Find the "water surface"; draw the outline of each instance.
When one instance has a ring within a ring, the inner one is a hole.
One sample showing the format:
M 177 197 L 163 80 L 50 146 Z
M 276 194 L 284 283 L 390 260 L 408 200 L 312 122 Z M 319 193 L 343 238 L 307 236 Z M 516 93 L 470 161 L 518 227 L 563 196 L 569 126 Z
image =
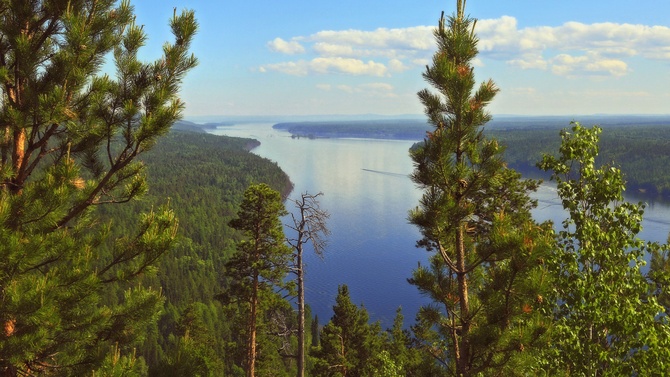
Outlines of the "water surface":
M 412 323 L 419 306 L 427 301 L 406 280 L 419 263 L 426 263 L 429 254 L 423 249 L 416 249 L 415 244 L 420 237 L 418 229 L 407 222 L 408 210 L 417 206 L 421 194 L 408 177 L 414 167 L 407 151 L 415 141 L 364 139 L 321 139 L 291 138 L 289 133 L 272 129 L 272 124 L 243 124 L 218 128 L 212 133 L 240 137 L 249 137 L 259 140 L 262 144 L 252 152 L 276 162 L 288 174 L 295 186 L 291 196 L 295 197 L 304 192 L 325 194 L 320 198 L 321 206 L 331 214 L 328 225 L 332 233 L 325 256 L 321 260 L 310 252 L 306 254 L 306 300 L 324 325 L 331 316 L 338 285 L 348 284 L 353 303 L 363 304 L 369 312 L 372 320 L 380 320 L 384 328 L 390 326 L 397 308 L 402 307 L 407 324 Z M 670 229 L 670 209 L 667 204 L 656 203 L 647 209 L 641 237 L 651 241 L 664 242 Z M 560 225 L 565 216 L 551 184 L 542 186 L 534 196 L 540 203 L 533 213 L 537 221 L 551 220 Z

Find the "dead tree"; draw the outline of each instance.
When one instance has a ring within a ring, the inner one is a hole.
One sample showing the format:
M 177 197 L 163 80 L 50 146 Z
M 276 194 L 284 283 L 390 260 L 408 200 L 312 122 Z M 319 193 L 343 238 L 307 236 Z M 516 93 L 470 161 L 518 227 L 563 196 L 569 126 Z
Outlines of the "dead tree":
M 315 195 L 305 192 L 297 199 L 288 199 L 294 203 L 298 213 L 291 213 L 292 223 L 286 226 L 294 231 L 295 238 L 286 238 L 288 243 L 294 250 L 294 264 L 291 271 L 296 275 L 298 292 L 298 353 L 297 357 L 298 369 L 298 377 L 304 377 L 305 373 L 305 308 L 304 285 L 304 266 L 303 257 L 304 245 L 309 243 L 313 246 L 313 251 L 320 257 L 322 257 L 327 243 L 327 237 L 330 233 L 326 225 L 326 222 L 330 215 L 327 211 L 321 209 L 317 198 L 324 194 L 320 192 Z

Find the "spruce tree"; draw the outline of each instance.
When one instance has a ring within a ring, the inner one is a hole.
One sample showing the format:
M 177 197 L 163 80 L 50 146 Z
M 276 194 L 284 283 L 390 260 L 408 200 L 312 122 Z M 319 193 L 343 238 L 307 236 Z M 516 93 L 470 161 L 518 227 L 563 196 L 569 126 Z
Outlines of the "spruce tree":
M 152 271 L 152 264 L 172 245 L 177 223 L 171 210 L 159 209 L 142 217 L 133 233 L 113 242 L 108 242 L 109 226 L 100 222 L 93 208 L 100 205 L 128 202 L 146 190 L 142 165 L 135 160 L 153 145 L 181 115 L 183 104 L 177 96 L 182 78 L 197 62 L 187 51 L 198 26 L 191 11 L 176 15 L 170 22 L 176 42 L 164 45 L 163 56 L 156 61 L 147 63 L 138 60 L 137 55 L 146 39 L 141 26 L 135 24 L 133 10 L 128 1 L 98 0 L 20 0 L 0 3 L 0 78 L 2 94 L 0 105 L 0 322 L 5 330 L 0 333 L 0 373 L 7 376 L 26 375 L 90 375 L 98 366 L 111 373 L 141 369 L 132 355 L 132 346 L 141 339 L 148 323 L 155 319 L 162 300 L 158 291 L 131 284 L 135 277 Z M 116 302 L 107 303 L 102 301 L 117 286 L 129 287 Z M 113 77 L 101 72 L 108 57 L 112 57 L 116 72 Z M 111 253 L 102 253 L 102 243 L 114 243 Z
M 421 90 L 418 94 L 433 130 L 428 132 L 423 144 L 411 152 L 415 167 L 412 178 L 424 192 L 419 207 L 410 212 L 410 221 L 419 227 L 423 236 L 418 245 L 434 252 L 429 266 L 420 266 L 409 281 L 438 305 L 423 306 L 417 317 L 416 335 L 430 354 L 442 363 L 451 375 L 470 376 L 493 371 L 514 371 L 523 351 L 530 350 L 542 331 L 538 309 L 546 283 L 538 265 L 551 240 L 549 226 L 540 226 L 531 220 L 530 211 L 534 204 L 527 194 L 537 187 L 537 182 L 521 180 L 519 173 L 507 168 L 502 158 L 503 149 L 496 140 L 487 138 L 482 127 L 492 118 L 485 108 L 499 91 L 493 81 L 487 80 L 477 87 L 472 63 L 477 55 L 476 21 L 465 14 L 465 0 L 458 0 L 456 14 L 446 19 L 443 15 L 434 33 L 438 49 L 422 77 L 438 91 Z
M 385 347 L 388 353 L 390 359 L 395 365 L 399 374 L 405 376 L 434 376 L 440 374 L 440 370 L 436 367 L 432 357 L 427 357 L 417 345 L 409 330 L 404 328 L 404 319 L 401 309 L 398 308 L 391 328 L 386 331 L 388 339 Z
M 325 325 L 320 335 L 320 347 L 314 351 L 315 363 L 310 375 L 317 376 L 341 376 L 345 377 L 372 376 L 377 367 L 376 362 L 377 357 L 382 350 L 383 338 L 378 324 L 368 324 L 369 316 L 365 307 L 358 308 L 351 300 L 347 285 L 338 286 L 338 294 L 336 298 L 336 303 L 333 307 L 334 314 L 329 323 Z

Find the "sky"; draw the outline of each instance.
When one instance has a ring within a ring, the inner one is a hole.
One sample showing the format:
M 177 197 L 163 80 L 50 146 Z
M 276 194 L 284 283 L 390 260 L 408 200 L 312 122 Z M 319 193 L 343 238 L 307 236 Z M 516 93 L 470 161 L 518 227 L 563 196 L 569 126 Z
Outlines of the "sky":
M 174 10 L 193 9 L 200 25 L 192 47 L 199 64 L 185 79 L 180 96 L 186 102 L 185 117 L 215 116 L 265 116 L 377 114 L 382 115 L 423 114 L 423 109 L 416 95 L 419 90 L 430 87 L 421 76 L 436 49 L 432 33 L 442 12 L 449 16 L 455 12 L 456 0 L 281 0 L 133 0 L 137 24 L 142 24 L 149 38 L 141 56 L 147 60 L 158 59 L 163 42 L 171 40 L 168 22 Z M 475 31 L 480 39 L 475 71 L 478 82 L 492 78 L 501 90 L 488 108 L 492 114 L 523 115 L 670 114 L 670 0 L 468 0 L 465 12 L 478 20 Z

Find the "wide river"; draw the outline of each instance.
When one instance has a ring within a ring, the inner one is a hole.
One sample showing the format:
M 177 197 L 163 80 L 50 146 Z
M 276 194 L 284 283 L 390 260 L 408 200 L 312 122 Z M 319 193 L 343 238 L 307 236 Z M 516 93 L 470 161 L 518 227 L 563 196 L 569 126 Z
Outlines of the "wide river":
M 320 139 L 292 138 L 288 132 L 273 129 L 271 124 L 242 124 L 217 128 L 212 133 L 229 136 L 254 138 L 262 143 L 252 152 L 276 162 L 288 174 L 295 186 L 291 198 L 305 192 L 325 194 L 320 198 L 321 207 L 330 213 L 328 224 L 331 234 L 326 252 L 322 260 L 310 252 L 306 254 L 306 300 L 323 325 L 331 318 L 338 285 L 348 284 L 353 303 L 364 305 L 373 321 L 381 320 L 383 328 L 390 327 L 397 307 L 402 307 L 406 325 L 411 324 L 420 305 L 427 302 L 407 280 L 419 263 L 425 264 L 429 253 L 414 246 L 420 235 L 418 229 L 407 221 L 408 210 L 417 206 L 421 193 L 408 176 L 414 167 L 407 151 L 414 141 L 366 139 Z M 663 203 L 653 203 L 647 207 L 641 238 L 651 241 L 665 242 L 670 228 L 670 206 Z M 533 216 L 539 221 L 552 220 L 558 225 L 566 217 L 551 185 L 543 185 L 534 196 L 540 202 Z M 292 210 L 289 202 L 286 209 Z

